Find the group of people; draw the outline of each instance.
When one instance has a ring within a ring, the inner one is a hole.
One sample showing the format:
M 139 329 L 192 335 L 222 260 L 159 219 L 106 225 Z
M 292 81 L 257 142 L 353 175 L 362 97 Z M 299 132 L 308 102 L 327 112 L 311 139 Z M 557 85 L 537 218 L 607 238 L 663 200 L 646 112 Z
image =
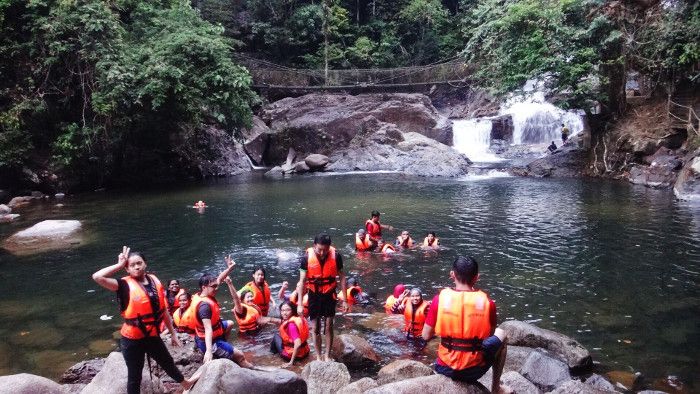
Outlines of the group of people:
M 382 229 L 393 231 L 394 227 L 390 225 L 385 225 L 380 222 L 380 213 L 377 211 L 371 211 L 371 218 L 365 222 L 365 227 L 358 230 L 355 236 L 355 249 L 361 252 L 376 251 L 385 254 L 389 254 L 397 252 L 399 248 L 404 249 L 409 249 L 418 246 L 407 230 L 403 230 L 394 243 L 384 242 L 382 235 Z M 419 246 L 429 249 L 437 249 L 441 243 L 434 232 L 430 231 Z
M 568 127 L 563 123 L 561 125 L 561 134 L 562 146 L 566 144 L 570 134 L 570 131 Z M 547 148 L 550 153 L 554 153 L 558 148 L 554 141 L 551 141 L 551 143 Z
M 121 348 L 128 370 L 128 393 L 139 393 L 145 354 L 155 360 L 170 377 L 187 389 L 195 383 L 197 376 L 186 379 L 175 365 L 160 336 L 162 330 L 170 331 L 173 346 L 182 346 L 175 332 L 186 332 L 194 337 L 195 345 L 204 354 L 203 363 L 218 358 L 227 358 L 246 368 L 254 368 L 253 364 L 227 340 L 235 322 L 226 319 L 216 296 L 219 287 L 225 282 L 233 301 L 233 317 L 241 334 L 255 334 L 262 325 L 273 324 L 279 326 L 270 346 L 271 351 L 280 355 L 290 365 L 310 354 L 309 337 L 313 343 L 317 360 L 329 362 L 334 336 L 333 324 L 337 308 L 345 313 L 350 305 L 366 301 L 366 297 L 355 278 L 345 279 L 342 255 L 333 247 L 329 234 L 321 233 L 314 238 L 313 245 L 304 251 L 299 261 L 299 279 L 293 292 L 287 296 L 288 282 L 283 283 L 277 295 L 279 306 L 273 298 L 262 267 L 255 268 L 252 280 L 237 291 L 230 276 L 236 264 L 230 256 L 225 258 L 226 268 L 216 276 L 204 273 L 199 280 L 199 292 L 191 294 L 181 287 L 179 281 L 171 279 L 166 289 L 154 275 L 147 273 L 144 255 L 124 247 L 115 264 L 94 272 L 93 279 L 103 288 L 116 292 L 124 322 L 121 329 Z M 384 304 L 386 314 L 404 314 L 404 329 L 408 338 L 425 342 L 437 335 L 440 340 L 435 368 L 437 372 L 461 381 L 476 381 L 493 365 L 492 391 L 501 392 L 500 377 L 506 357 L 506 333 L 496 327 L 496 307 L 486 294 L 474 287 L 478 277 L 478 263 L 472 257 L 459 257 L 454 260 L 450 274 L 455 286 L 441 290 L 431 301 L 424 300 L 420 288 L 406 289 L 405 285 L 397 285 Z M 379 213 L 375 211 L 367 222 L 367 232 L 378 247 L 381 242 L 381 229 L 394 229 L 379 222 Z M 120 279 L 111 278 L 123 268 L 128 274 Z M 439 242 L 433 233 L 428 247 L 436 247 Z M 279 307 L 279 318 L 269 316 L 269 311 Z M 396 241 L 406 239 L 403 233 Z

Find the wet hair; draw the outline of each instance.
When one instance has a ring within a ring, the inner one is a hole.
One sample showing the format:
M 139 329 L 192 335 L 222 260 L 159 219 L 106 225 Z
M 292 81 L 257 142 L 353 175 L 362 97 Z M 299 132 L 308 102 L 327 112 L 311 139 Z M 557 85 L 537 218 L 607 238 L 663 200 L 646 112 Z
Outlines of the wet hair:
M 180 296 L 185 295 L 188 301 L 192 299 L 192 297 L 191 293 L 187 292 L 185 292 L 180 295 Z M 178 297 L 179 299 L 179 296 Z
M 289 306 L 292 312 L 292 316 L 297 316 L 297 310 L 296 308 L 290 301 L 286 300 L 280 303 L 279 307 L 280 313 L 282 308 L 285 305 Z
M 252 291 L 248 290 L 244 290 L 240 295 L 240 299 L 243 303 L 245 299 L 247 294 L 250 293 L 252 294 Z
M 312 243 L 317 244 L 329 246 L 331 245 L 331 239 L 329 235 L 325 233 L 320 233 L 314 237 L 314 242 Z
M 130 251 L 128 257 L 129 258 L 133 256 L 137 256 L 139 257 L 145 262 L 147 261 L 145 256 L 142 252 L 136 251 Z
M 258 266 L 254 268 L 253 273 L 254 274 L 258 271 L 262 271 L 264 278 L 266 278 L 267 277 L 265 269 L 262 266 Z
M 434 235 L 432 236 L 436 237 L 436 233 L 434 231 L 430 231 L 429 233 L 428 231 L 428 235 Z
M 211 274 L 205 273 L 200 277 L 199 281 L 199 285 L 200 289 L 203 287 L 207 286 L 211 283 L 216 281 L 217 278 Z
M 378 217 L 380 216 L 380 212 L 376 210 L 373 210 L 371 213 L 371 217 Z
M 474 280 L 478 274 L 478 263 L 473 257 L 469 256 L 466 257 L 462 256 L 458 256 L 453 263 L 452 269 L 457 279 L 461 283 L 471 285 L 473 284 Z
M 356 232 L 359 234 L 366 234 L 366 230 L 364 229 L 360 229 Z
M 178 286 L 180 285 L 180 281 L 177 279 L 170 279 L 168 282 L 168 288 L 172 282 L 176 282 L 178 285 Z
M 415 287 L 413 288 L 412 288 L 409 294 L 411 296 L 412 296 L 414 292 L 418 292 L 422 301 L 423 297 L 422 290 L 420 288 L 416 287 Z
M 354 278 L 349 278 L 347 281 L 347 285 L 357 285 L 357 280 Z

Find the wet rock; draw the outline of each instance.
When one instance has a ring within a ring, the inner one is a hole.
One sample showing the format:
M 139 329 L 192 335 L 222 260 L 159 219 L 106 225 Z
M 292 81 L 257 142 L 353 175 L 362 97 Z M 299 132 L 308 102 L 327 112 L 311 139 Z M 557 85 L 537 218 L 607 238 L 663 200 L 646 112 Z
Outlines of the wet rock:
M 0 204 L 0 214 L 10 214 L 12 211 L 12 209 L 8 206 L 4 204 Z
M 700 149 L 691 154 L 687 159 L 686 163 L 680 171 L 674 186 L 674 193 L 676 197 L 683 200 L 700 201 Z
M 336 360 L 344 364 L 349 368 L 353 369 L 358 368 L 363 368 L 375 366 L 380 360 L 373 348 L 366 340 L 358 336 L 350 334 L 341 334 L 335 338 L 332 350 L 332 357 Z
M 643 379 L 643 375 L 639 372 L 635 373 L 628 371 L 624 371 L 616 370 L 614 371 L 609 371 L 604 375 L 612 382 L 614 382 L 616 387 L 621 386 L 623 390 L 629 390 L 637 388 L 641 386 Z
M 57 199 L 63 199 L 65 197 L 65 193 L 57 193 L 53 196 Z
M 378 383 L 372 378 L 365 377 L 342 388 L 336 394 L 361 394 L 371 389 L 378 387 Z
M 226 359 L 216 359 L 202 366 L 202 373 L 198 381 L 189 393 L 194 394 L 229 393 L 252 393 L 261 394 L 284 393 L 307 393 L 307 385 L 299 376 L 292 372 L 272 367 L 268 370 L 254 370 L 242 368 L 230 360 Z
M 652 387 L 664 391 L 671 393 L 688 393 L 693 391 L 688 389 L 678 376 L 670 375 L 665 378 L 656 379 L 652 384 Z M 641 386 L 639 383 L 635 387 Z
M 515 393 L 522 394 L 540 394 L 541 390 L 531 382 L 519 373 L 515 371 L 510 371 L 502 374 L 501 377 L 501 384 L 510 387 Z
M 454 381 L 446 376 L 437 374 L 430 376 L 414 378 L 388 384 L 366 391 L 366 394 L 445 394 L 461 393 L 466 394 L 480 394 L 489 392 L 484 386 L 479 383 L 475 383 L 471 384 Z
M 187 170 L 188 174 L 197 176 L 202 178 L 235 175 L 251 171 L 250 163 L 242 144 L 234 139 L 227 131 L 213 125 L 208 125 L 196 131 L 196 143 L 192 143 L 190 138 L 185 138 L 179 134 L 173 134 L 171 142 L 173 146 L 172 150 L 180 159 L 179 166 Z M 151 171 L 151 168 L 143 168 L 143 172 Z M 158 177 L 155 173 L 152 177 Z
M 301 161 L 294 163 L 293 168 L 294 172 L 299 174 L 308 172 L 311 170 L 305 161 Z
M 18 214 L 4 214 L 0 215 L 0 223 L 7 223 L 11 222 L 20 217 L 20 215 Z
M 587 151 L 580 147 L 583 136 L 577 134 L 566 144 L 553 153 L 532 161 L 524 167 L 515 167 L 511 173 L 521 176 L 548 177 L 575 177 L 580 176 L 583 172 L 587 163 Z
M 13 209 L 21 207 L 27 205 L 32 202 L 34 198 L 30 196 L 19 196 L 13 198 L 8 202 L 7 206 Z
M 106 359 L 102 358 L 94 358 L 96 359 L 86 360 L 73 365 L 64 372 L 59 381 L 60 383 L 69 384 L 86 383 L 84 384 L 90 383 L 100 370 L 104 367 Z
M 572 370 L 576 372 L 583 372 L 592 368 L 592 359 L 589 352 L 575 340 L 562 334 L 535 326 L 521 321 L 513 320 L 501 324 L 501 328 L 505 330 L 508 336 L 508 343 L 513 345 L 530 347 L 535 348 L 543 348 L 565 361 Z
M 301 377 L 306 381 L 309 393 L 328 394 L 335 393 L 342 388 L 348 385 L 350 381 L 350 375 L 347 368 L 344 364 L 333 362 L 313 361 L 306 365 L 301 373 Z
M 593 374 L 585 380 L 586 384 L 598 389 L 606 391 L 615 391 L 615 386 L 610 382 L 602 376 L 597 374 Z
M 576 380 L 570 380 L 565 382 L 558 387 L 551 391 L 550 390 L 550 394 L 608 394 L 617 393 L 616 391 L 602 390 L 592 386 L 586 384 L 580 381 Z
M 644 160 L 648 165 L 634 164 L 629 172 L 628 178 L 629 182 L 654 188 L 669 188 L 676 182 L 677 175 L 683 164 L 682 159 L 674 152 L 666 148 L 661 147 L 657 152 L 652 155 L 645 157 Z
M 256 116 L 253 116 L 252 123 L 252 127 L 249 129 L 244 129 L 242 133 L 245 140 L 243 144 L 245 151 L 251 159 L 256 165 L 263 165 L 263 155 L 268 146 L 269 136 L 272 132 L 269 127 L 265 124 L 263 120 Z
M 284 176 L 284 172 L 281 166 L 276 166 L 271 169 L 264 174 L 265 177 L 274 178 L 280 178 Z
M 307 156 L 304 160 L 306 164 L 312 171 L 316 171 L 321 170 L 329 163 L 329 157 L 324 155 L 318 154 L 312 154 Z
M 533 383 L 540 389 L 546 392 L 554 389 L 563 383 L 571 379 L 568 366 L 560 360 L 550 357 L 543 352 L 535 351 L 529 356 L 520 370 L 520 374 Z
M 46 220 L 36 224 L 30 228 L 17 232 L 2 243 L 3 248 L 16 255 L 23 255 L 43 252 L 50 250 L 70 247 L 82 241 L 81 232 L 82 223 L 77 220 Z
M 41 199 L 45 197 L 46 197 L 45 194 L 39 191 L 32 191 L 31 193 L 31 197 L 32 197 L 35 199 Z
M 102 368 L 87 386 L 83 389 L 82 394 L 95 394 L 110 393 L 119 394 L 126 393 L 127 377 L 127 368 L 122 354 L 117 352 L 112 352 L 106 359 Z M 154 373 L 152 382 L 149 374 L 148 367 L 143 369 L 140 389 L 143 394 L 150 393 L 148 394 L 162 393 L 164 388 L 159 378 Z
M 90 342 L 88 348 L 91 353 L 100 355 L 103 354 L 108 354 L 116 348 L 116 344 L 114 340 L 98 339 L 100 340 L 94 340 Z
M 382 385 L 389 383 L 417 377 L 428 376 L 433 374 L 433 370 L 424 364 L 413 360 L 397 360 L 379 369 L 377 377 L 377 384 Z
M 501 140 L 507 143 L 513 143 L 513 135 L 514 127 L 512 117 L 511 115 L 503 115 L 491 119 L 492 124 L 491 135 L 491 140 Z
M 63 388 L 58 384 L 46 378 L 39 376 L 23 373 L 19 374 L 4 376 L 0 376 L 0 394 L 64 394 L 65 392 Z
M 669 394 L 663 391 L 651 390 L 641 390 L 643 391 L 638 391 L 637 394 Z

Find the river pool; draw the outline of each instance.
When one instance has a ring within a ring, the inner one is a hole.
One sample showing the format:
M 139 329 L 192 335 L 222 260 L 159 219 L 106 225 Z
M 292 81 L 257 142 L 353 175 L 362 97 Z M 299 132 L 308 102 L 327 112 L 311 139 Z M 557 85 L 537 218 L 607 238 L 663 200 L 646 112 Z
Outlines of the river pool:
M 240 264 L 233 282 L 239 286 L 250 280 L 250 270 L 257 264 L 265 265 L 273 290 L 284 280 L 296 282 L 298 275 L 296 256 L 311 243 L 314 234 L 325 229 L 345 258 L 346 272 L 358 277 L 365 291 L 383 300 L 397 282 L 418 285 L 431 298 L 440 287 L 451 285 L 447 275 L 455 255 L 466 253 L 475 256 L 482 266 L 479 285 L 497 301 L 499 320 L 519 319 L 572 336 L 588 348 L 606 370 L 640 371 L 651 380 L 676 374 L 691 388 L 700 382 L 700 208 L 677 202 L 670 191 L 659 191 L 624 184 L 585 179 L 560 180 L 478 176 L 457 180 L 415 178 L 396 174 L 316 175 L 273 182 L 254 175 L 162 191 L 96 193 L 66 198 L 58 208 L 54 200 L 23 209 L 20 221 L 0 226 L 0 239 L 43 219 L 81 219 L 87 234 L 85 244 L 71 249 L 21 257 L 0 253 L 0 374 L 24 371 L 57 378 L 66 367 L 83 358 L 106 355 L 115 345 L 113 337 L 121 322 L 113 295 L 97 286 L 89 277 L 96 270 L 114 262 L 123 244 L 145 253 L 150 267 L 161 279 L 180 278 L 191 290 L 202 271 L 219 272 L 228 253 Z M 430 230 L 436 231 L 444 247 L 436 254 L 413 249 L 390 258 L 355 255 L 352 236 L 374 209 L 382 211 L 382 222 L 410 231 L 418 241 Z M 361 333 L 377 348 L 385 362 L 411 351 L 400 343 L 400 337 L 378 314 L 378 306 L 338 318 L 340 330 Z M 264 340 L 241 345 L 255 355 L 264 353 Z M 202 198 L 210 206 L 201 214 L 187 206 Z M 230 299 L 220 292 L 219 299 Z

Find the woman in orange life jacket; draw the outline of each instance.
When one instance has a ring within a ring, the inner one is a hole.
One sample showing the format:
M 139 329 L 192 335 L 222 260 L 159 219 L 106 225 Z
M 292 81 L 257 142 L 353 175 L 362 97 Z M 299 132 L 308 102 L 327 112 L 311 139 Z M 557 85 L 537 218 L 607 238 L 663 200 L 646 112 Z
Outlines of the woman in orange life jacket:
M 393 293 L 387 297 L 384 306 L 386 314 L 394 314 L 392 310 L 394 305 L 397 301 L 403 295 L 403 302 L 405 302 L 405 296 L 408 295 L 408 291 L 403 284 L 397 284 L 394 288 Z
M 176 330 L 181 333 L 187 333 L 194 336 L 194 308 L 187 309 L 191 306 L 192 297 L 190 293 L 184 292 L 178 296 L 178 307 L 173 314 L 173 323 Z
M 270 306 L 274 307 L 275 303 L 271 296 L 270 289 L 266 280 L 266 273 L 264 267 L 256 267 L 253 272 L 253 280 L 249 282 L 239 290 L 239 296 L 242 300 L 244 298 L 242 295 L 244 291 L 248 291 L 252 293 L 253 297 L 253 301 L 258 307 L 263 316 L 267 316 L 269 311 Z
M 396 242 L 396 246 L 399 247 L 408 249 L 413 247 L 414 245 L 414 241 L 410 236 L 409 232 L 405 230 L 404 230 L 398 238 L 397 236 Z
M 434 232 L 429 232 L 425 238 L 424 239 L 422 246 L 425 248 L 429 248 L 436 249 L 439 247 L 440 243 L 439 239 L 436 237 L 436 233 Z
M 363 292 L 356 278 L 347 278 L 347 285 L 346 294 L 338 293 L 338 298 L 346 301 L 349 306 L 360 304 L 365 305 L 369 304 L 369 298 L 367 294 Z
M 171 318 L 167 311 L 167 305 L 165 299 L 165 291 L 159 280 L 153 275 L 146 273 L 146 261 L 140 252 L 131 252 L 129 247 L 124 246 L 116 264 L 103 268 L 92 275 L 93 280 L 106 289 L 116 292 L 124 322 L 120 332 L 122 336 L 120 346 L 128 370 L 127 389 L 128 394 L 139 393 L 146 354 L 151 358 L 172 378 L 186 390 L 190 389 L 194 383 L 193 379 L 187 380 L 178 369 L 159 335 L 160 323 L 162 319 L 171 334 L 171 341 L 174 346 L 181 346 L 174 329 Z M 109 277 L 124 268 L 128 275 L 119 279 Z
M 180 287 L 180 282 L 176 279 L 171 279 L 168 283 L 168 288 L 166 292 L 166 298 L 168 305 L 168 310 L 171 315 L 174 313 L 179 306 L 179 299 L 180 295 L 186 293 L 186 290 Z
M 285 295 L 289 285 L 288 281 L 284 281 L 278 293 L 278 299 L 282 302 L 288 301 L 292 306 L 295 311 L 297 310 L 298 300 L 298 295 L 295 289 L 289 296 Z M 302 301 L 303 305 L 303 316 L 306 317 L 308 316 L 308 291 L 303 297 Z
M 239 327 L 239 333 L 244 334 L 255 334 L 262 325 L 269 324 L 280 324 L 281 320 L 276 318 L 263 316 L 254 300 L 252 292 L 246 289 L 242 293 L 242 300 L 239 296 L 230 278 L 227 277 L 225 280 L 234 302 L 234 315 Z
M 358 252 L 362 252 L 372 250 L 375 245 L 373 243 L 370 238 L 365 229 L 359 229 L 355 236 L 355 247 Z
M 403 302 L 406 297 L 406 293 L 402 294 L 392 308 L 392 313 L 404 313 L 404 320 L 405 324 L 404 329 L 407 339 L 411 339 L 416 340 L 424 344 L 425 342 L 421 337 L 426 317 L 430 306 L 430 302 L 423 299 L 421 290 L 418 288 L 412 288 L 408 296 L 408 302 Z
M 271 343 L 270 350 L 273 354 L 279 354 L 284 359 L 290 361 L 282 367 L 288 367 L 292 366 L 295 360 L 304 358 L 309 355 L 310 349 L 307 341 L 309 334 L 308 323 L 304 317 L 298 317 L 292 304 L 288 301 L 283 301 L 280 305 L 280 313 L 282 320 L 278 333 L 275 333 Z

